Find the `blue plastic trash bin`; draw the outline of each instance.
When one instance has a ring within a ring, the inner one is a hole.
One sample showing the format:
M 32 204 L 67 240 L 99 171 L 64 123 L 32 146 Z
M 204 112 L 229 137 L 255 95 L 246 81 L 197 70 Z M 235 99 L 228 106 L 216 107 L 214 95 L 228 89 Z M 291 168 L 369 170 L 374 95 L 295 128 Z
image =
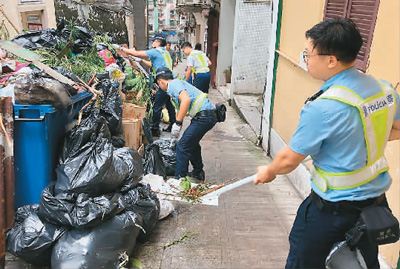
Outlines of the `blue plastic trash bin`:
M 58 164 L 58 157 L 63 145 L 67 125 L 73 121 L 77 116 L 80 110 L 91 99 L 92 94 L 85 92 L 80 92 L 71 98 L 69 106 L 63 110 L 57 109 L 50 105 L 14 105 L 14 161 L 15 183 L 15 209 L 24 205 L 39 203 L 42 190 L 49 184 L 51 180 L 56 180 L 56 175 L 55 170 Z

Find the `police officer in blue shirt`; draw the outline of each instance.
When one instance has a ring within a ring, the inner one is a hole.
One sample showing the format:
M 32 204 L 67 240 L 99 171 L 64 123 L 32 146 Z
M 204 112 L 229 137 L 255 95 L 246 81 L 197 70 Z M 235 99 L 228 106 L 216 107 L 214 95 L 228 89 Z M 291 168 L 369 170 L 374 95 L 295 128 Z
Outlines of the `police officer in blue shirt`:
M 157 70 L 156 76 L 156 80 L 160 88 L 168 93 L 172 98 L 178 109 L 176 118 L 176 122 L 172 125 L 171 135 L 176 138 L 179 137 L 184 117 L 188 113 L 192 118 L 191 122 L 183 134 L 178 143 L 176 149 L 176 157 L 175 178 L 180 179 L 187 178 L 198 183 L 205 181 L 204 167 L 202 159 L 200 141 L 205 134 L 214 127 L 217 121 L 215 109 L 215 105 L 211 103 L 207 95 L 185 81 L 177 79 L 173 79 L 173 75 L 170 69 L 164 67 Z M 189 161 L 193 167 L 193 171 L 188 173 Z
M 313 159 L 313 168 L 311 172 L 311 194 L 300 206 L 289 237 L 290 249 L 285 268 L 325 268 L 325 261 L 334 244 L 345 240 L 345 233 L 356 224 L 362 209 L 375 203 L 382 206 L 388 207 L 385 195 L 391 184 L 387 161 L 384 156 L 386 141 L 400 138 L 400 111 L 398 103 L 399 99 L 393 88 L 387 82 L 379 80 L 358 71 L 355 66 L 355 61 L 362 44 L 362 38 L 354 23 L 346 19 L 329 19 L 316 25 L 306 32 L 306 40 L 303 59 L 311 76 L 325 82 L 316 94 L 308 100 L 301 113 L 298 127 L 288 146 L 278 153 L 270 165 L 256 168 L 258 173 L 254 183 L 266 183 L 275 179 L 276 175 L 286 174 L 292 171 L 310 154 Z M 359 247 L 368 268 L 379 268 L 378 255 L 378 247 L 364 238 Z
M 172 70 L 172 64 L 173 62 L 168 51 L 165 48 L 167 43 L 164 37 L 160 36 L 156 36 L 151 39 L 152 43 L 152 49 L 148 50 L 137 51 L 133 49 L 129 49 L 117 47 L 126 53 L 133 56 L 145 58 L 149 58 L 151 63 L 150 65 L 148 61 L 142 61 L 148 66 L 152 67 L 154 74 L 157 69 L 161 67 L 166 67 Z M 155 100 L 153 106 L 153 120 L 151 126 L 152 136 L 160 136 L 160 132 L 159 125 L 161 121 L 161 112 L 165 104 L 169 115 L 170 125 L 162 130 L 170 132 L 173 124 L 176 120 L 175 109 L 169 98 L 168 94 L 161 90 L 157 90 L 155 97 Z

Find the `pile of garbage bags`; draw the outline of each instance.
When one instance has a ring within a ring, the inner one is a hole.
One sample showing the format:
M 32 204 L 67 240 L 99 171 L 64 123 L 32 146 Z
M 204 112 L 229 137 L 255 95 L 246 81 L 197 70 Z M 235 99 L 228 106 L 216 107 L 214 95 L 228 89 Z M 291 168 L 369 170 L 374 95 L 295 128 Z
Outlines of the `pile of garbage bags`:
M 127 89 L 137 102 L 140 91 L 146 92 L 147 81 L 140 77 L 136 77 L 131 67 L 129 83 L 125 83 L 125 60 L 113 51 L 109 51 L 107 44 L 95 43 L 91 32 L 80 26 L 68 27 L 60 20 L 56 29 L 25 32 L 12 40 L 23 47 L 34 51 L 46 48 L 45 52 L 51 51 L 52 58 L 46 63 L 54 70 L 82 86 L 82 79 L 89 85 L 88 78 L 95 78 L 94 88 L 102 93 L 84 109 L 80 123 L 67 132 L 56 170 L 56 178 L 42 191 L 40 203 L 21 207 L 16 212 L 14 227 L 7 232 L 7 251 L 29 263 L 39 266 L 51 266 L 51 268 L 118 268 L 120 255 L 130 255 L 134 248 L 137 240 L 145 240 L 158 225 L 160 214 L 160 201 L 151 190 L 149 185 L 141 184 L 143 176 L 150 173 L 164 177 L 174 176 L 176 159 L 176 139 L 162 139 L 153 142 L 151 135 L 147 138 L 148 142 L 142 157 L 136 150 L 125 147 L 122 125 L 122 107 L 121 90 Z M 6 58 L 0 49 L 2 62 L 7 63 L 0 84 L 8 88 L 18 104 L 50 104 L 58 108 L 64 108 L 69 104 L 71 96 L 77 93 L 77 88 L 62 82 L 49 75 L 49 71 L 41 70 L 27 61 Z M 77 74 L 57 58 L 61 55 L 65 61 L 70 61 L 70 67 L 85 66 L 81 61 L 87 59 L 86 55 L 93 57 L 91 63 L 96 69 L 94 75 L 91 69 L 87 73 Z M 143 101 L 149 101 L 145 93 L 141 93 Z M 102 63 L 97 65 L 99 58 Z
M 73 26 L 72 28 L 65 24 L 64 20 L 60 19 L 57 23 L 57 28 L 55 29 L 51 28 L 42 30 L 28 31 L 22 33 L 15 37 L 12 41 L 17 44 L 25 48 L 33 49 L 39 47 L 54 48 L 58 46 L 59 44 L 66 43 L 73 38 L 72 51 L 75 55 L 86 50 L 91 50 L 93 43 L 93 37 L 90 31 L 86 28 L 79 26 Z
M 57 169 L 57 179 L 49 184 L 42 192 L 40 203 L 19 208 L 16 214 L 14 227 L 7 232 L 7 251 L 34 265 L 56 268 L 118 268 L 120 255 L 125 254 L 129 256 L 134 248 L 137 240 L 145 240 L 157 226 L 160 212 L 160 203 L 156 195 L 151 192 L 150 186 L 141 184 L 144 173 L 142 158 L 134 149 L 114 145 L 117 140 L 112 138 L 121 136 L 122 101 L 117 90 L 109 80 L 103 80 L 97 89 L 103 92 L 101 103 L 93 102 L 85 109 L 82 122 L 67 133 Z
M 46 73 L 46 68 L 38 68 L 37 64 L 31 63 L 32 59 L 41 59 L 41 65 L 45 64 L 48 69 L 54 70 L 77 84 L 84 82 L 89 84 L 90 79 L 96 77 L 96 81 L 104 79 L 113 79 L 112 74 L 108 72 L 107 67 L 112 59 L 114 68 L 123 72 L 127 61 L 111 49 L 109 45 L 102 43 L 101 37 L 108 40 L 108 36 L 96 36 L 86 28 L 79 26 L 67 26 L 63 20 L 58 20 L 57 29 L 48 29 L 23 32 L 11 41 L 29 51 L 20 49 L 16 56 L 7 51 L 9 45 L 4 43 L 0 52 L 1 63 L 0 68 L 1 77 L 0 82 L 0 87 L 6 87 L 12 83 L 16 103 L 32 105 L 50 104 L 58 108 L 66 108 L 72 96 L 78 92 L 77 88 L 59 81 Z M 123 80 L 118 84 L 122 85 Z M 100 40 L 95 41 L 95 37 Z

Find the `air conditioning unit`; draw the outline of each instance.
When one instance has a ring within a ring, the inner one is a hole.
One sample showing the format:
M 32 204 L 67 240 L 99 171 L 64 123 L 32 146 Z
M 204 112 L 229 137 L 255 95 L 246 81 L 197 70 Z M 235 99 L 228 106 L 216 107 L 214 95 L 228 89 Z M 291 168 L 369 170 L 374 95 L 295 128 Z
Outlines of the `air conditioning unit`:
M 178 6 L 189 5 L 204 5 L 209 4 L 212 2 L 208 0 L 177 0 L 177 4 Z

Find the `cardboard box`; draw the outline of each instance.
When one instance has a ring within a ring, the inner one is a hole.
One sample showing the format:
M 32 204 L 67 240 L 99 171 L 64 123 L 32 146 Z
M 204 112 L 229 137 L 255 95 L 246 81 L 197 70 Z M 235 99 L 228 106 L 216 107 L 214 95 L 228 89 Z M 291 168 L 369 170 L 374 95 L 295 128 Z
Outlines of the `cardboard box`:
M 145 116 L 146 112 L 146 107 L 144 106 L 140 106 L 130 103 L 125 103 L 124 101 L 123 106 L 123 113 L 122 118 L 125 119 L 138 119 L 142 120 Z
M 125 141 L 125 146 L 137 150 L 142 143 L 141 126 L 142 126 L 141 121 L 140 119 L 122 119 L 123 133 L 123 134 Z

